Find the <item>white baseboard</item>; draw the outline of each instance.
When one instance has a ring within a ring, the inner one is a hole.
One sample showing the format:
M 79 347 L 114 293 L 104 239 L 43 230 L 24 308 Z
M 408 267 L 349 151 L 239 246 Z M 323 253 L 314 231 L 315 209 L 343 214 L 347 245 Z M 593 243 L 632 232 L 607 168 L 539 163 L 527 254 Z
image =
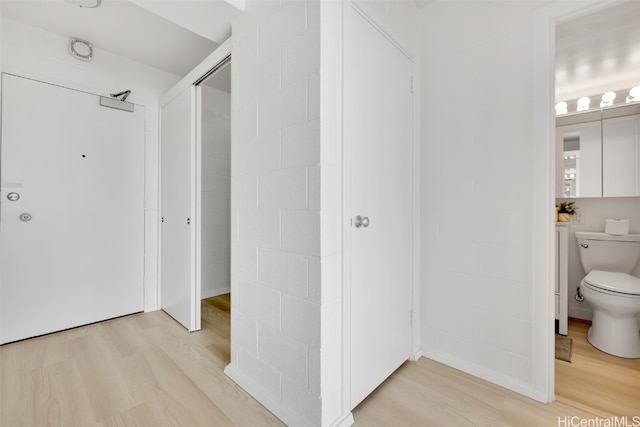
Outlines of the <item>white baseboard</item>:
M 420 345 L 418 345 L 414 350 L 414 351 L 410 359 L 412 361 L 416 361 L 423 357 L 423 353 L 422 349 Z
M 354 423 L 354 419 L 352 413 L 350 412 L 340 418 L 329 425 L 329 427 L 349 427 Z
M 276 397 L 261 386 L 234 366 L 230 364 L 224 368 L 224 373 L 254 398 L 263 406 L 288 426 L 315 427 L 308 421 L 299 417 L 299 415 L 294 413 L 283 405 Z
M 584 307 L 586 308 L 576 307 L 569 307 L 569 314 L 568 312 L 569 317 L 585 320 L 592 320 L 593 316 L 593 310 L 590 308 Z
M 530 398 L 543 403 L 549 403 L 548 399 L 545 393 L 534 389 L 528 384 L 514 380 L 511 378 L 486 368 L 455 357 L 449 354 L 436 351 L 431 351 L 423 350 L 423 357 L 433 360 L 492 383 Z
M 144 312 L 146 313 L 155 311 L 159 310 L 159 307 L 156 305 L 151 305 L 153 306 L 148 306 L 144 308 Z

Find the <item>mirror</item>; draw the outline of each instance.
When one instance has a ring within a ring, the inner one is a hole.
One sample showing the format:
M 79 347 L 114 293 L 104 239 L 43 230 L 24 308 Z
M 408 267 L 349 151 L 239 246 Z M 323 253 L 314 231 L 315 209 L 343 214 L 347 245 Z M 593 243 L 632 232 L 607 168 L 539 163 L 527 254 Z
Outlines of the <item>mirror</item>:
M 585 197 L 613 197 L 640 196 L 640 105 L 629 105 L 556 118 L 557 130 L 557 197 L 562 198 Z
M 563 198 L 580 197 L 601 197 L 602 193 L 601 168 L 601 138 L 600 125 L 591 123 L 574 129 L 565 129 L 562 133 L 563 159 Z

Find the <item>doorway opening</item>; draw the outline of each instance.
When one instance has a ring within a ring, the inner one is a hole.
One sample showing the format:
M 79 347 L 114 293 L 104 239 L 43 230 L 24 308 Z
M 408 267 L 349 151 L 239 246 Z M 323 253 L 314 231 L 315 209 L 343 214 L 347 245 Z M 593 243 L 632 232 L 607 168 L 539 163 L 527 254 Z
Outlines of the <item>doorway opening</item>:
M 215 350 L 226 363 L 230 363 L 230 285 L 231 171 L 231 64 L 229 57 L 196 82 L 197 90 L 196 124 L 198 133 L 197 156 L 199 160 L 199 186 L 196 209 L 200 212 L 199 231 L 199 264 L 201 296 L 201 326 L 219 333 L 224 339 L 222 343 L 216 343 Z
M 640 4 L 633 2 L 619 2 L 591 13 L 581 14 L 556 25 L 556 59 L 555 102 L 569 109 L 560 108 L 556 123 L 558 134 L 556 141 L 556 185 L 555 204 L 565 201 L 574 203 L 579 212 L 571 221 L 555 228 L 567 229 L 567 243 L 556 254 L 557 271 L 566 270 L 567 287 L 563 292 L 566 299 L 564 321 L 568 323 L 568 331 L 560 332 L 571 339 L 571 362 L 558 360 L 560 352 L 556 351 L 555 370 L 555 399 L 577 407 L 588 407 L 601 416 L 633 416 L 637 411 L 637 397 L 640 393 L 640 359 L 627 359 L 611 355 L 595 348 L 588 341 L 588 332 L 592 322 L 593 310 L 577 288 L 586 273 L 581 264 L 575 236 L 576 231 L 603 231 L 606 218 L 632 218 L 637 216 L 640 199 L 638 193 L 612 197 L 605 189 L 614 178 L 611 174 L 607 175 L 605 158 L 635 158 L 634 154 L 621 154 L 622 139 L 637 147 L 640 141 L 637 135 L 640 124 L 634 125 L 633 137 L 617 136 L 617 144 L 607 146 L 605 121 L 601 119 L 601 111 L 611 114 L 625 104 L 625 97 L 618 95 L 614 105 L 604 103 L 606 94 L 625 92 L 639 83 L 635 58 L 640 52 L 640 33 L 632 17 L 640 13 Z M 640 164 L 635 165 L 635 172 L 625 172 L 621 163 L 615 166 L 616 191 L 626 188 L 622 175 L 634 179 Z M 592 104 L 584 111 L 577 110 L 577 100 L 589 96 Z M 640 123 L 640 114 L 636 120 L 629 115 L 623 120 Z M 633 276 L 640 276 L 640 265 L 636 265 Z
M 161 279 L 160 296 L 162 309 L 191 332 L 200 330 L 204 322 L 206 328 L 221 320 L 221 330 L 227 330 L 222 335 L 229 354 L 230 280 L 230 210 L 231 188 L 230 178 L 231 164 L 231 93 L 231 66 L 230 43 L 216 51 L 166 94 L 161 101 Z

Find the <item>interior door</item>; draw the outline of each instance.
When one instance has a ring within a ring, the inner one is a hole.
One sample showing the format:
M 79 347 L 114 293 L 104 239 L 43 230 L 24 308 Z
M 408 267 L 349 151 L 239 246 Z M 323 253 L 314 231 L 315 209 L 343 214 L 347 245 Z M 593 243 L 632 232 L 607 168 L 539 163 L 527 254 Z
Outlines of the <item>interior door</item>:
M 351 229 L 351 293 L 350 300 L 351 350 L 351 408 L 355 406 L 411 356 L 412 222 L 412 125 L 411 60 L 354 9 L 348 7 L 345 24 L 344 67 L 345 78 L 344 95 L 344 136 L 350 159 Z
M 195 123 L 196 87 L 192 85 L 161 108 L 161 308 L 190 331 L 200 330 L 201 324 L 199 289 L 196 285 L 195 247 L 196 239 L 195 227 L 196 155 L 196 127 Z
M 99 96 L 7 74 L 2 74 L 2 112 L 0 252 L 0 344 L 124 315 L 143 310 L 144 241 L 144 108 L 136 105 L 133 113 L 99 106 Z

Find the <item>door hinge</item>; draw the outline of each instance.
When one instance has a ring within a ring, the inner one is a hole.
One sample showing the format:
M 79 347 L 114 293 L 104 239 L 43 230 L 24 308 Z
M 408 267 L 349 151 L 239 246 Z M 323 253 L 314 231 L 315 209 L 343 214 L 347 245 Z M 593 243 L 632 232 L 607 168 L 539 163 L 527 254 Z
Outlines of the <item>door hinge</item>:
M 414 93 L 414 79 L 412 75 L 410 78 L 410 93 Z

